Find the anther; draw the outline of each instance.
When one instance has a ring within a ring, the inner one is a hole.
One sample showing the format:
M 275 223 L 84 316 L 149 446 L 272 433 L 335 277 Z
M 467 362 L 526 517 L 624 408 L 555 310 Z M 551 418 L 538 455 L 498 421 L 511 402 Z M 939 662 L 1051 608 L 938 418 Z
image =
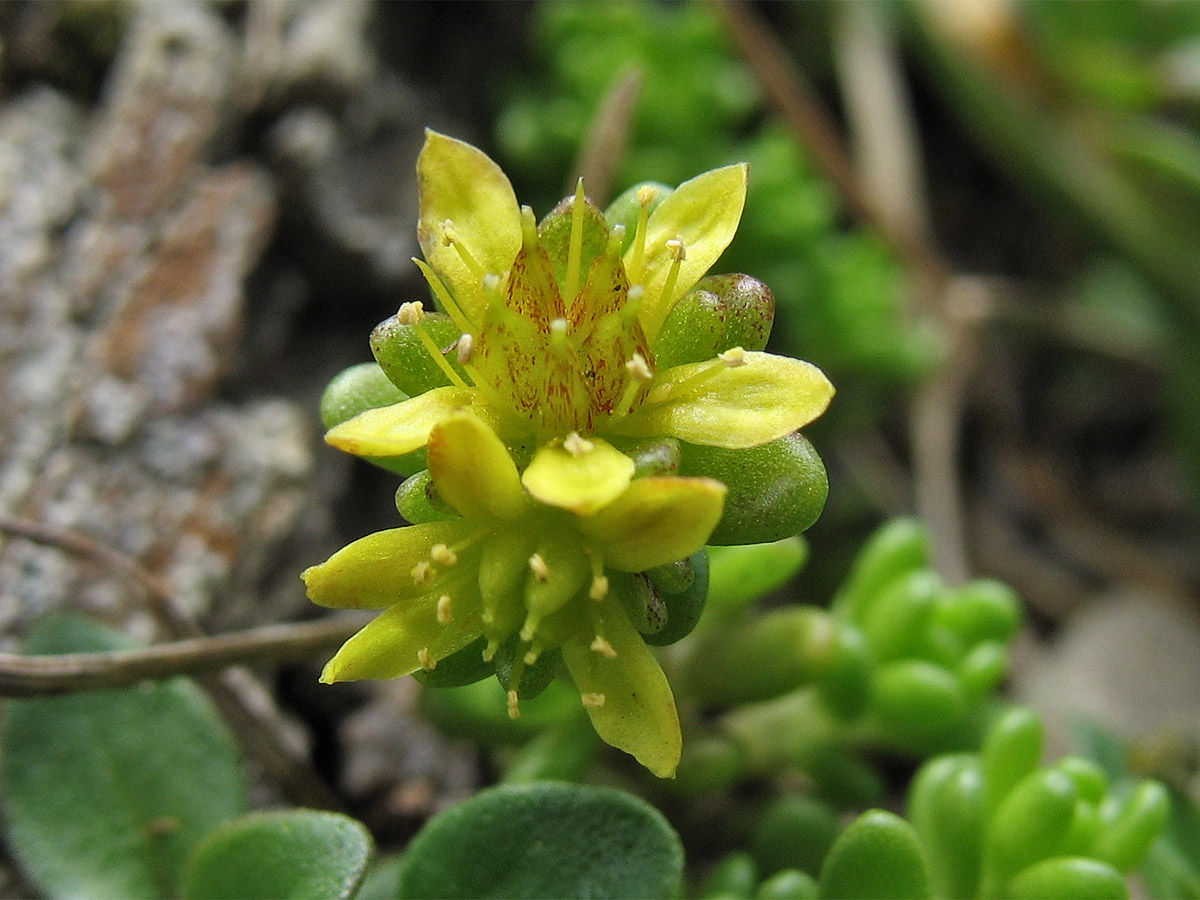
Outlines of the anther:
M 743 366 L 746 362 L 744 348 L 737 346 L 717 354 L 717 358 L 727 367 L 732 368 Z
M 563 447 L 574 457 L 579 458 L 591 452 L 595 449 L 595 444 L 579 435 L 577 432 L 572 432 L 563 440 Z
M 423 647 L 418 650 L 417 655 L 419 661 L 422 667 L 425 671 L 433 671 L 436 667 L 436 661 L 433 657 L 428 647 Z
M 549 323 L 550 339 L 551 346 L 558 351 L 566 348 L 568 343 L 568 321 L 564 318 L 559 317 L 554 319 Z
M 400 324 L 413 326 L 417 324 L 423 320 L 425 316 L 423 303 L 419 301 L 406 302 L 401 305 L 397 314 L 397 319 Z
M 444 543 L 437 543 L 432 546 L 430 550 L 430 558 L 433 562 L 449 566 L 454 565 L 457 561 L 457 554 Z
M 545 582 L 549 580 L 550 575 L 550 571 L 548 566 L 542 557 L 537 553 L 533 553 L 529 559 L 529 567 L 535 578 L 540 582 Z
M 436 571 L 428 561 L 423 560 L 414 565 L 410 573 L 415 583 L 419 585 L 429 583 L 437 575 Z
M 507 711 L 510 718 L 515 719 L 519 718 L 521 714 L 519 707 L 519 698 L 517 690 L 511 688 L 507 693 Z
M 686 259 L 686 250 L 682 238 L 677 238 L 666 240 L 665 245 L 673 261 L 681 262 Z
M 633 378 L 638 381 L 648 383 L 654 380 L 654 374 L 646 360 L 639 352 L 635 352 L 630 359 L 626 361 L 625 366 Z
M 453 621 L 452 606 L 450 595 L 441 595 L 437 601 L 436 612 L 436 617 L 439 624 L 445 625 Z
M 581 693 L 581 700 L 582 704 L 585 708 L 594 709 L 602 708 L 606 702 L 606 696 L 602 693 L 589 693 Z
M 596 635 L 589 646 L 589 649 L 602 655 L 609 659 L 613 659 L 617 658 L 617 654 L 615 650 L 607 640 L 600 635 Z
M 469 333 L 464 333 L 459 338 L 457 344 L 457 359 L 460 365 L 466 365 L 470 360 L 474 343 L 473 335 Z
M 604 600 L 608 596 L 609 588 L 609 578 L 605 575 L 594 576 L 589 589 L 589 598 L 596 601 Z

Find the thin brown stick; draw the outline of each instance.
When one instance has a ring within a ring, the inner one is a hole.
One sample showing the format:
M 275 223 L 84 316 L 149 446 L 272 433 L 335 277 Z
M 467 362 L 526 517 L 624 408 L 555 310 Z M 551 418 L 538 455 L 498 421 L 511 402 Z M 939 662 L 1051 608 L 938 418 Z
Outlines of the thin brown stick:
M 583 180 L 587 195 L 598 205 L 604 206 L 610 197 L 614 175 L 628 144 L 643 76 L 638 68 L 632 68 L 624 73 L 605 95 L 581 146 L 574 170 Z M 575 191 L 575 177 L 564 188 L 567 195 Z
M 342 806 L 336 795 L 315 770 L 295 726 L 283 718 L 269 698 L 269 692 L 247 671 L 240 668 L 226 668 L 200 678 L 227 721 L 238 734 L 246 754 L 257 760 L 267 774 L 276 780 L 296 802 L 311 806 L 336 809 Z M 135 559 L 112 547 L 78 533 L 25 519 L 0 516 L 0 532 L 55 547 L 93 561 L 117 577 L 131 581 L 144 591 L 161 626 L 175 638 L 203 639 L 205 634 L 166 582 L 150 573 Z
M 124 687 L 146 679 L 156 679 L 214 671 L 231 665 L 280 663 L 307 659 L 315 653 L 335 647 L 350 637 L 364 623 L 357 617 L 351 619 L 339 618 L 309 623 L 266 626 L 238 633 L 191 638 L 159 644 L 137 650 L 36 656 L 0 653 L 0 697 L 28 697 Z

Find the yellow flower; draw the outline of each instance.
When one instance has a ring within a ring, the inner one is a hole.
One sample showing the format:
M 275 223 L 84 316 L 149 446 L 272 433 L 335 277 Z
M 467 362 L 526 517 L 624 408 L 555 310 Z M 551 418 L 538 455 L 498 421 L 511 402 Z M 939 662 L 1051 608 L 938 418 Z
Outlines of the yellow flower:
M 434 426 L 451 412 L 468 407 L 507 441 L 546 444 L 575 433 L 608 448 L 603 439 L 674 437 L 689 443 L 731 449 L 757 447 L 792 433 L 823 413 L 834 390 L 820 370 L 802 361 L 734 347 L 709 360 L 657 370 L 652 348 L 670 311 L 716 261 L 734 235 L 745 200 L 747 169 L 744 163 L 713 170 L 687 181 L 659 202 L 654 187 L 639 192 L 640 213 L 632 236 L 607 224 L 602 213 L 583 197 L 582 187 L 539 227 L 529 207 L 520 207 L 507 177 L 486 154 L 460 141 L 429 131 L 417 167 L 420 202 L 419 237 L 426 261 L 416 261 L 438 301 L 462 335 L 451 349 L 440 348 L 423 329 L 421 304 L 405 304 L 400 321 L 416 329 L 450 383 L 391 406 L 369 410 L 329 430 L 326 440 L 345 451 L 372 457 L 398 456 L 424 447 Z M 583 481 L 581 457 L 545 446 L 531 464 L 526 486 L 541 501 L 562 506 L 559 480 Z M 605 451 L 604 491 L 576 511 L 604 502 L 631 482 L 633 463 Z M 601 463 L 587 462 L 587 477 L 595 476 Z
M 351 544 L 302 574 L 312 601 L 328 607 L 387 610 L 350 639 L 324 668 L 323 682 L 396 677 L 427 669 L 484 636 L 488 660 L 513 635 L 520 642 L 509 684 L 510 713 L 516 714 L 522 671 L 546 651 L 558 648 L 597 732 L 608 743 L 630 753 L 657 776 L 671 777 L 680 758 L 681 734 L 673 697 L 661 668 L 609 588 L 607 571 L 638 572 L 685 558 L 701 548 L 722 514 L 725 486 L 708 478 L 648 477 L 618 485 L 611 457 L 625 457 L 608 445 L 573 434 L 550 449 L 542 472 L 530 468 L 521 476 L 501 439 L 472 412 L 448 411 L 430 430 L 427 453 L 431 475 L 440 495 L 462 515 L 461 519 L 415 525 L 372 534 Z M 550 474 L 567 457 L 577 461 L 566 480 L 554 485 L 549 501 L 534 499 L 521 486 Z M 579 473 L 597 471 L 603 487 Z

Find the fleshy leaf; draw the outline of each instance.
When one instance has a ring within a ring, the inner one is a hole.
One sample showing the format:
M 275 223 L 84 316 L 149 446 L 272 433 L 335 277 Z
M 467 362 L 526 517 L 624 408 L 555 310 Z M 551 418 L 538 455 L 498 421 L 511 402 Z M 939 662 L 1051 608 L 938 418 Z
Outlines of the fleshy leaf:
M 726 488 L 720 483 L 710 479 L 667 476 L 636 479 L 619 498 L 592 516 L 578 519 L 577 528 L 596 539 L 606 564 L 620 571 L 638 572 L 689 557 L 703 546 L 721 516 Z
M 520 479 L 534 498 L 545 504 L 569 510 L 580 515 L 590 515 L 617 498 L 630 485 L 635 467 L 633 460 L 601 439 L 579 439 L 585 449 L 569 450 L 567 444 L 541 447 Z
M 661 373 L 643 406 L 613 427 L 618 433 L 638 437 L 669 435 L 691 443 L 733 449 L 756 447 L 802 428 L 826 411 L 835 389 L 819 369 L 804 361 L 758 352 L 745 352 L 742 365 L 725 368 L 693 389 L 678 391 L 678 397 L 672 395 L 672 388 L 714 363 L 685 364 Z
M 715 263 L 734 236 L 744 208 L 749 168 L 743 163 L 712 170 L 683 183 L 653 211 L 647 222 L 644 269 L 637 281 L 645 287 L 645 300 L 640 316 L 651 343 L 672 306 Z M 665 242 L 676 238 L 683 242 L 685 255 L 670 296 L 662 296 L 673 261 Z
M 466 517 L 489 519 L 495 518 L 510 519 L 520 515 L 526 503 L 516 467 L 507 449 L 497 436 L 473 414 L 464 411 L 453 413 L 441 420 L 431 431 L 427 453 L 430 471 L 440 496 Z
M 469 144 L 432 131 L 427 131 L 425 144 L 418 158 L 417 171 L 420 211 L 418 237 L 425 258 L 470 319 L 478 323 L 485 307 L 480 276 L 472 272 L 456 248 L 444 241 L 443 222 L 452 221 L 457 238 L 485 273 L 501 275 L 509 269 L 521 244 L 521 220 L 517 199 L 507 176 L 486 154 Z
M 608 744 L 629 753 L 657 777 L 673 777 L 681 755 L 682 741 L 678 717 L 670 687 L 657 661 L 616 601 L 609 598 L 600 607 L 600 631 L 617 655 L 612 658 L 589 648 L 585 641 L 570 640 L 562 646 L 563 659 L 579 691 L 596 699 L 586 707 L 594 728 Z
M 682 894 L 683 851 L 678 837 L 661 813 L 641 799 L 612 788 L 548 782 L 524 785 L 503 785 L 488 789 L 438 814 L 419 832 L 406 849 L 400 866 L 398 891 L 389 896 L 401 898 L 536 898 L 540 897 L 639 898 L 666 900 Z
M 467 566 L 456 579 L 440 579 L 433 587 L 426 585 L 424 594 L 393 606 L 368 624 L 346 642 L 324 668 L 320 680 L 324 683 L 369 679 L 388 679 L 410 674 L 423 667 L 422 657 L 435 661 L 450 655 L 476 640 L 482 634 L 479 594 Z M 444 624 L 437 619 L 440 596 L 451 596 L 452 619 Z
M 267 900 L 284 897 L 294 900 L 352 897 L 366 869 L 373 845 L 370 834 L 362 824 L 339 813 L 302 809 L 252 813 L 223 825 L 210 834 L 197 850 L 189 869 L 185 893 L 188 900 L 215 900 L 232 897 Z
M 337 448 L 359 456 L 396 456 L 408 453 L 425 446 L 435 424 L 450 413 L 477 403 L 479 398 L 475 390 L 442 386 L 400 403 L 366 411 L 331 429 L 325 435 L 326 442 Z
M 479 526 L 460 520 L 446 522 L 434 522 L 373 533 L 353 542 L 335 553 L 325 562 L 307 569 L 302 574 L 310 600 L 320 605 L 340 609 L 381 609 L 401 601 L 420 596 L 428 591 L 427 585 L 415 583 L 411 573 L 413 566 L 428 559 L 431 547 L 438 543 L 450 545 L 473 533 Z

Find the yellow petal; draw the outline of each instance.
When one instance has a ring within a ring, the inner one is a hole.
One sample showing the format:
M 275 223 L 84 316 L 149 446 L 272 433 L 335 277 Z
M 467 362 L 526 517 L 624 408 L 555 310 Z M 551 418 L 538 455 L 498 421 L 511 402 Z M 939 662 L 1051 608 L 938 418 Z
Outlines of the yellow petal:
M 449 386 L 436 388 L 397 404 L 365 411 L 329 430 L 325 436 L 326 442 L 342 450 L 361 456 L 398 456 L 419 449 L 427 444 L 430 432 L 435 424 L 450 413 L 468 407 L 474 407 L 479 415 L 488 416 L 482 398 L 475 390 Z
M 302 574 L 310 599 L 319 605 L 342 609 L 380 609 L 421 595 L 430 589 L 429 582 L 420 583 L 412 577 L 413 566 L 430 559 L 430 550 L 436 544 L 453 545 L 478 529 L 477 525 L 463 521 L 448 521 L 423 524 L 377 532 L 355 541 L 338 551 L 325 562 L 307 569 Z
M 578 529 L 594 539 L 606 564 L 619 571 L 638 572 L 688 557 L 702 547 L 722 516 L 726 487 L 712 478 L 665 476 L 636 479 L 622 495 L 590 517 L 581 517 L 575 522 Z
M 478 593 L 471 589 L 471 580 L 465 577 L 456 592 L 432 591 L 390 608 L 350 638 L 324 667 L 320 680 L 324 683 L 369 679 L 386 679 L 410 674 L 430 662 L 441 660 L 477 639 L 482 634 Z M 438 619 L 439 599 L 450 595 L 453 617 L 445 624 Z
M 458 250 L 445 242 L 444 223 L 449 220 L 459 241 L 485 273 L 503 274 L 512 264 L 521 243 L 521 220 L 517 199 L 509 181 L 497 164 L 481 151 L 467 143 L 427 130 L 425 144 L 418 158 L 417 169 L 419 200 L 418 238 L 425 258 L 470 319 L 478 324 L 486 306 L 479 275 L 473 272 Z
M 742 163 L 709 171 L 683 183 L 654 210 L 647 221 L 644 269 L 638 281 L 646 289 L 639 317 L 651 343 L 672 307 L 718 259 L 734 236 L 744 207 L 748 177 L 748 166 Z M 670 294 L 663 296 L 673 259 L 665 242 L 675 239 L 682 241 L 685 255 Z
M 534 498 L 545 504 L 569 510 L 580 515 L 589 515 L 616 499 L 630 485 L 635 467 L 632 460 L 603 440 L 572 435 L 562 444 L 540 448 L 520 479 Z
M 442 418 L 431 431 L 427 451 L 428 464 L 434 482 L 441 496 L 467 518 L 494 519 L 511 519 L 519 515 L 527 506 L 516 467 L 506 447 L 491 429 L 472 413 L 460 410 Z
M 675 388 L 713 363 L 696 363 L 675 367 L 660 374 L 641 408 L 612 427 L 614 431 L 633 437 L 672 436 L 691 443 L 734 449 L 759 446 L 804 427 L 823 413 L 834 395 L 833 386 L 817 367 L 802 361 L 760 352 L 745 352 L 742 366 L 726 367 L 690 391 Z
M 681 755 L 682 740 L 679 721 L 671 689 L 657 661 L 615 601 L 605 600 L 600 609 L 601 634 L 616 654 L 613 658 L 589 648 L 590 640 L 570 640 L 562 646 L 563 659 L 578 689 L 587 701 L 587 711 L 596 731 L 608 744 L 629 753 L 656 776 L 664 778 L 673 777 Z

